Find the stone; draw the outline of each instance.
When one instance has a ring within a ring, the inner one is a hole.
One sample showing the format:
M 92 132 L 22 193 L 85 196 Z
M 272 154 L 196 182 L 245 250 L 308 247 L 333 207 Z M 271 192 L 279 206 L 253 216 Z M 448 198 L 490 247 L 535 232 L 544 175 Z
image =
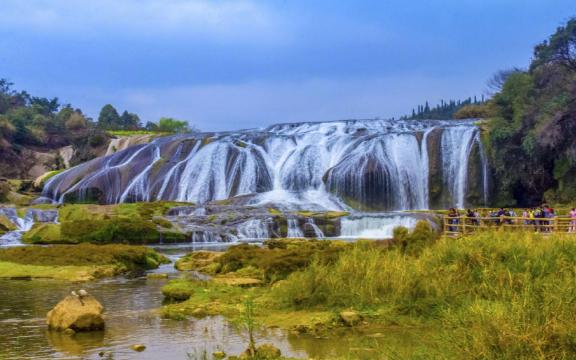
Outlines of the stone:
M 267 360 L 277 359 L 281 357 L 281 351 L 273 345 L 271 344 L 264 344 L 259 346 L 258 346 L 256 350 L 257 357 L 260 359 Z
M 213 358 L 217 360 L 224 359 L 226 357 L 226 353 L 223 351 L 217 351 L 212 354 Z
M 140 352 L 144 351 L 146 348 L 146 346 L 142 344 L 133 344 L 135 345 L 131 345 L 130 347 L 133 351 Z
M 359 313 L 353 310 L 346 310 L 339 313 L 340 317 L 340 318 L 343 323 L 347 326 L 353 326 L 357 325 L 361 322 L 362 318 Z
M 81 296 L 68 295 L 55 306 L 47 315 L 47 324 L 50 329 L 61 331 L 71 329 L 76 332 L 103 330 L 105 326 L 105 323 L 102 315 L 104 308 L 96 298 L 91 295 Z

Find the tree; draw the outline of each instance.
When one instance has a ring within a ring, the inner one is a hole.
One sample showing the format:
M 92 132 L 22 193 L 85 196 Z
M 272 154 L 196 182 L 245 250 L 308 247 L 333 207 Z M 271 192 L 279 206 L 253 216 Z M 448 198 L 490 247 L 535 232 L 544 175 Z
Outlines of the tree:
M 496 73 L 489 79 L 487 83 L 489 91 L 492 95 L 501 91 L 503 86 L 509 77 L 513 74 L 518 73 L 523 71 L 519 68 L 514 68 L 501 70 Z
M 145 129 L 148 131 L 154 131 L 152 132 L 158 131 L 158 125 L 155 123 L 154 122 L 148 121 L 145 126 Z
M 141 123 L 140 119 L 137 114 L 126 112 L 128 111 L 124 111 L 121 116 L 120 118 L 120 122 L 122 129 L 127 130 L 137 130 L 141 128 Z
M 106 104 L 101 110 L 98 119 L 98 127 L 105 129 L 112 130 L 116 130 L 121 128 L 121 122 L 120 117 L 117 111 L 111 104 Z
M 535 47 L 534 54 L 534 59 L 531 68 L 532 70 L 545 64 L 556 63 L 560 64 L 572 71 L 576 71 L 576 18 L 572 18 L 563 26 L 559 27 L 555 33 L 546 41 Z
M 188 123 L 186 121 L 176 120 L 177 119 L 163 117 L 159 120 L 158 125 L 158 130 L 163 132 L 178 133 L 182 133 L 190 131 Z

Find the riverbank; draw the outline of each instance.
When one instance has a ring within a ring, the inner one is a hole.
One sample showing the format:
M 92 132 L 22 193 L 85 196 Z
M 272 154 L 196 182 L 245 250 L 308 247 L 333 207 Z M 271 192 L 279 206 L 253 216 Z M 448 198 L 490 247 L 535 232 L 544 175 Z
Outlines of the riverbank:
M 576 319 L 572 304 L 576 290 L 573 266 L 576 261 L 576 244 L 573 237 L 557 235 L 544 237 L 531 233 L 488 232 L 476 234 L 464 239 L 439 239 L 422 235 L 406 237 L 406 232 L 396 231 L 398 245 L 389 247 L 363 242 L 343 247 L 334 261 L 323 261 L 321 255 L 315 254 L 309 264 L 293 271 L 284 279 L 265 281 L 262 286 L 249 288 L 225 286 L 217 283 L 179 280 L 187 285 L 191 297 L 183 302 L 163 307 L 163 315 L 170 317 L 179 317 L 223 314 L 232 319 L 241 319 L 243 311 L 239 305 L 250 300 L 254 305 L 256 319 L 266 326 L 278 326 L 304 336 L 330 336 L 349 327 L 362 332 L 367 336 L 381 336 L 388 329 L 402 328 L 427 334 L 434 333 L 433 342 L 423 341 L 417 348 L 418 352 L 450 358 L 496 358 L 507 359 L 530 358 L 539 353 L 544 358 L 568 358 L 576 344 L 571 334 L 576 331 Z M 212 268 L 219 268 L 229 252 L 216 260 Z M 248 254 L 252 249 L 245 248 L 242 252 Z M 389 354 L 386 349 L 381 356 Z
M 44 247 L 34 246 L 5 248 L 0 250 L 0 278 L 17 279 L 51 279 L 73 281 L 85 281 L 154 269 L 158 268 L 160 264 L 169 262 L 169 260 L 155 251 L 146 247 L 122 245 L 103 245 L 82 244 L 78 245 L 57 245 Z

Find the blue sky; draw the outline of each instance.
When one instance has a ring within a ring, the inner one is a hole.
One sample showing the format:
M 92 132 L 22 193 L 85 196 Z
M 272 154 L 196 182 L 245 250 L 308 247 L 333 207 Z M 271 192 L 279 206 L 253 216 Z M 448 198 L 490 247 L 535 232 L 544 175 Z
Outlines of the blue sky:
M 166 116 L 184 119 L 205 131 L 259 127 L 279 122 L 308 121 L 399 116 L 410 112 L 414 105 L 428 100 L 433 103 L 443 99 L 480 95 L 486 92 L 486 81 L 496 70 L 528 65 L 533 46 L 544 39 L 576 12 L 575 0 L 369 0 L 359 1 L 313 0 L 108 0 L 90 1 L 68 0 L 0 0 L 0 78 L 7 78 L 34 95 L 51 97 L 56 96 L 95 117 L 104 104 L 111 103 L 120 111 L 127 110 L 138 113 L 144 121 Z

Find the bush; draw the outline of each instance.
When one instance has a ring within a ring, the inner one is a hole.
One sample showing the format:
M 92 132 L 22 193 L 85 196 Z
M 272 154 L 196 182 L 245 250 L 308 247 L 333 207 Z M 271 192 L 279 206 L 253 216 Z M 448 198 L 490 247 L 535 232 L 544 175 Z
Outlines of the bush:
M 433 229 L 432 225 L 428 221 L 422 220 L 416 224 L 414 229 L 410 232 L 404 227 L 396 227 L 393 231 L 393 243 L 399 246 L 404 253 L 415 255 L 419 254 L 424 248 L 434 243 L 440 236 L 439 232 Z
M 262 271 L 264 280 L 268 282 L 274 282 L 278 280 L 284 279 L 293 272 L 307 267 L 315 258 L 322 263 L 334 262 L 339 253 L 344 247 L 339 245 L 335 242 L 325 241 L 303 240 L 299 241 L 285 240 L 266 241 L 268 248 L 262 248 L 257 246 L 245 244 L 230 247 L 223 255 L 216 260 L 219 264 L 219 273 L 224 273 L 237 272 L 245 268 L 251 267 Z
M 103 145 L 107 142 L 107 139 L 104 135 L 100 134 L 96 134 L 89 137 L 88 142 L 91 147 L 99 147 Z

